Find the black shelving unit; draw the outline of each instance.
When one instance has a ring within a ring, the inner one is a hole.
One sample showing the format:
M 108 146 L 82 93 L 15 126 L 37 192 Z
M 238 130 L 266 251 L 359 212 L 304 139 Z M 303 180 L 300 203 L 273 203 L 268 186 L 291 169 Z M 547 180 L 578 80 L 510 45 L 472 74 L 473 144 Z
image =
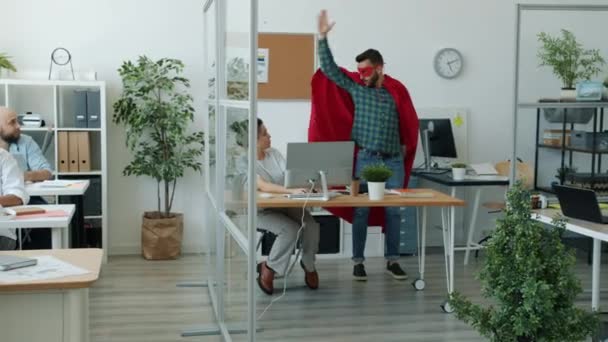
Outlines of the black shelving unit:
M 567 166 L 572 169 L 573 163 L 573 154 L 578 153 L 591 154 L 591 170 L 590 174 L 591 184 L 593 188 L 593 181 L 597 175 L 601 173 L 602 159 L 602 155 L 608 154 L 608 150 L 598 150 L 596 145 L 597 137 L 597 133 L 604 131 L 604 108 L 608 107 L 608 102 L 578 102 L 571 101 L 567 102 L 541 102 L 520 104 L 518 108 L 536 109 L 536 133 L 535 146 L 534 169 L 534 188 L 541 191 L 551 193 L 555 192 L 549 187 L 538 186 L 539 154 L 541 149 L 561 150 L 561 155 L 560 166 L 562 169 Z M 570 110 L 570 115 L 575 115 L 572 111 L 580 108 L 591 108 L 595 109 L 592 119 L 593 121 L 592 144 L 592 148 L 576 147 L 566 145 L 567 140 L 566 136 L 567 129 L 570 129 L 570 133 L 575 130 L 575 125 L 583 125 L 579 123 L 568 122 L 568 110 Z M 561 146 L 545 144 L 541 141 L 541 112 L 546 108 L 564 109 L 563 120 L 561 124 L 562 133 Z M 564 179 L 560 179 L 561 184 Z

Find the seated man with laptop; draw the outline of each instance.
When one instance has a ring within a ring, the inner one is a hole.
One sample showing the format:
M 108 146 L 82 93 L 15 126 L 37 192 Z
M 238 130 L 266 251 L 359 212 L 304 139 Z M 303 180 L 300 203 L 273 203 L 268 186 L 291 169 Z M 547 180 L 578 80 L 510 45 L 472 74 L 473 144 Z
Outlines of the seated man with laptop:
M 12 109 L 0 106 L 0 148 L 9 151 L 16 161 L 22 173 L 25 182 L 38 182 L 48 180 L 53 178 L 52 168 L 50 164 L 46 159 L 42 151 L 34 139 L 27 135 L 21 133 L 21 129 L 16 112 Z M 46 228 L 44 229 L 33 229 L 29 231 L 29 238 L 24 240 L 23 249 L 44 249 L 51 248 L 51 229 Z M 31 196 L 29 203 L 25 201 L 25 204 L 48 204 L 43 198 L 38 196 Z
M 28 203 L 29 197 L 25 190 L 24 184 L 23 175 L 18 166 L 16 161 L 7 150 L 0 149 L 0 206 L 5 207 L 21 205 Z M 17 237 L 14 229 L 0 229 L 0 250 L 15 250 L 17 243 Z
M 604 224 L 608 224 L 608 217 L 602 214 L 595 191 L 578 187 L 559 185 L 553 185 L 559 201 L 562 212 L 565 216 L 577 219 Z
M 300 264 L 305 273 L 305 283 L 311 289 L 317 289 L 319 284 L 318 275 L 315 268 L 315 256 L 318 250 L 319 244 L 320 229 L 319 225 L 308 211 L 302 208 L 294 208 L 276 209 L 265 209 L 258 212 L 257 221 L 258 226 L 273 233 L 277 236 L 266 262 L 258 264 L 258 276 L 257 281 L 261 290 L 271 296 L 274 290 L 273 283 L 275 275 L 285 275 L 298 236 L 302 236 L 302 258 Z M 300 188 L 293 188 L 289 189 L 283 186 L 285 177 L 286 161 L 279 151 L 271 147 L 271 137 L 262 120 L 258 119 L 257 155 L 256 168 L 258 191 L 277 194 L 304 194 L 310 189 Z

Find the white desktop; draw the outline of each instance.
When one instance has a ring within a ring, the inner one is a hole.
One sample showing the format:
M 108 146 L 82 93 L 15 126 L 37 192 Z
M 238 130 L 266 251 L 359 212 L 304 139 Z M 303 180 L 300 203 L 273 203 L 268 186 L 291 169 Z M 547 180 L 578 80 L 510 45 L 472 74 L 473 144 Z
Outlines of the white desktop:
M 311 190 L 316 189 L 320 191 L 316 193 L 292 194 L 286 196 L 292 199 L 321 200 L 326 201 L 338 195 L 338 193 L 329 191 L 329 186 L 344 186 L 350 184 L 352 178 L 354 150 L 354 142 L 350 141 L 344 142 L 326 142 L 304 143 L 288 143 L 287 150 L 285 181 L 284 187 L 288 188 L 306 188 Z

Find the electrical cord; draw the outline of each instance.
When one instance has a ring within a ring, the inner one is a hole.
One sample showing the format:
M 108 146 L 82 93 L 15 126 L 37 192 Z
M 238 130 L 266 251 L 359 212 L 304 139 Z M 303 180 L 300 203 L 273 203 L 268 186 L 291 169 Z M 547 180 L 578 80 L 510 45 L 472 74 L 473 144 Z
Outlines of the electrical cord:
M 305 221 L 306 206 L 309 200 L 310 196 L 313 192 L 316 183 L 312 180 L 308 180 L 312 187 L 309 190 L 303 205 L 302 208 L 302 214 L 300 222 L 301 224 L 296 235 L 296 238 L 294 242 L 293 250 L 295 251 L 302 232 L 305 227 Z M 266 307 L 263 311 L 258 317 L 257 320 L 261 320 L 264 315 L 270 308 L 273 304 L 283 298 L 286 294 L 287 284 L 288 272 L 291 268 L 288 262 L 284 271 L 283 278 L 283 290 L 282 294 L 278 297 L 273 299 Z M 293 263 L 295 263 L 299 260 L 294 260 Z

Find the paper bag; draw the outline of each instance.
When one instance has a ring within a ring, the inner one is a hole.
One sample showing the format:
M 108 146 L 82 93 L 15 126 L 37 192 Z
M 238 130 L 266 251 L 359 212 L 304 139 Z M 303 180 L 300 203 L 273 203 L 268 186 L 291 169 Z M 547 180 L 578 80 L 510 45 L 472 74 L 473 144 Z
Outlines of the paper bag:
M 183 232 L 183 214 L 174 214 L 174 217 L 168 218 L 157 218 L 159 213 L 153 212 L 145 212 L 143 217 L 142 228 L 142 254 L 145 259 L 154 260 L 176 259 L 181 253 L 181 248 Z

